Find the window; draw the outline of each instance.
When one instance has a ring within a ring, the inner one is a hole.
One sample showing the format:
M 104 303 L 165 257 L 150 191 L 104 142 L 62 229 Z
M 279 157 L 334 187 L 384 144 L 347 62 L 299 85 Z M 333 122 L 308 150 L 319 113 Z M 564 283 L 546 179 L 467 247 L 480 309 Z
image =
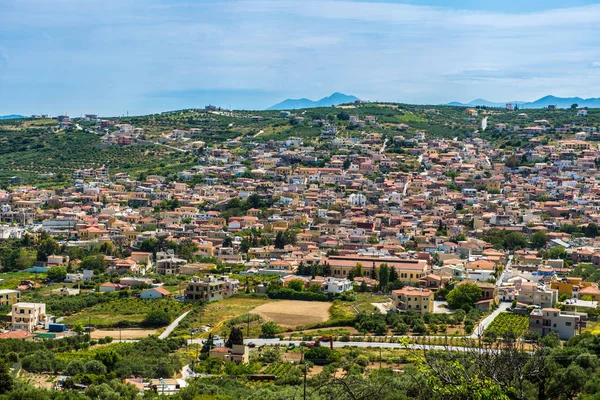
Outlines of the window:
M 572 323 L 570 322 L 566 322 L 566 326 L 572 326 Z

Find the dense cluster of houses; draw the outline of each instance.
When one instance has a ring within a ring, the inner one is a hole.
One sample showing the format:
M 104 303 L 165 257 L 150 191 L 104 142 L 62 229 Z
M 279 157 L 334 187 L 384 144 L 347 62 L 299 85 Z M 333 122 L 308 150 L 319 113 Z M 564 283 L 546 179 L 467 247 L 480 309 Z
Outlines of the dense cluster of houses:
M 530 144 L 511 154 L 476 136 L 464 140 L 426 139 L 425 132 L 409 133 L 408 124 L 397 129 L 407 136 L 388 137 L 369 130 L 376 117 L 351 115 L 351 123 L 367 130 L 350 138 L 325 121 L 313 121 L 323 127 L 319 149 L 296 137 L 263 143 L 211 145 L 201 151 L 196 168 L 179 172 L 175 181 L 159 175 L 147 175 L 141 182 L 124 173 L 110 175 L 107 168 L 75 171 L 76 185 L 55 190 L 24 186 L 0 192 L 0 220 L 7 217 L 13 225 L 0 226 L 0 237 L 20 237 L 30 226 L 37 226 L 72 246 L 101 245 L 108 242 L 134 250 L 126 259 L 108 259 L 109 267 L 125 274 L 142 274 L 150 270 L 163 274 L 183 274 L 192 276 L 185 295 L 189 299 L 217 300 L 239 291 L 240 282 L 205 274 L 212 267 L 167 253 L 152 257 L 137 249 L 148 238 L 180 242 L 189 238 L 198 246 L 195 256 L 211 258 L 218 263 L 242 267 L 246 275 L 279 275 L 284 282 L 291 276 L 297 279 L 299 266 L 326 266 L 326 277 L 305 277 L 307 285 L 320 284 L 326 293 L 343 293 L 362 283 L 375 289 L 378 277 L 372 271 L 385 264 L 396 271 L 399 281 L 409 286 L 393 293 L 398 308 L 428 312 L 433 309 L 434 293 L 449 282 L 473 281 L 482 288 L 482 299 L 476 307 L 489 311 L 498 301 L 515 301 L 520 305 L 540 307 L 531 321 L 553 314 L 562 294 L 578 302 L 564 305 L 573 309 L 594 308 L 600 296 L 597 284 L 569 277 L 572 264 L 588 262 L 600 267 L 600 241 L 561 230 L 566 224 L 584 227 L 599 220 L 600 181 L 595 168 L 600 151 L 593 137 L 598 130 L 577 124 L 554 126 L 551 121 L 539 120 L 531 127 L 522 127 L 514 132 Z M 547 250 L 558 245 L 568 253 L 566 259 L 551 259 L 527 248 L 510 254 L 483 240 L 486 233 L 495 228 L 530 236 L 540 231 L 548 234 Z M 574 134 L 554 142 L 542 141 L 536 134 L 563 128 Z M 294 230 L 294 242 L 275 247 L 277 234 Z M 141 134 L 128 124 L 116 127 L 123 136 Z M 188 135 L 190 131 L 173 130 L 172 138 Z M 232 147 L 245 147 L 248 153 L 234 152 Z M 497 131 L 514 129 L 498 123 Z M 359 264 L 364 277 L 353 274 Z M 393 147 L 402 146 L 403 151 L 388 151 Z M 477 109 L 468 116 L 477 118 Z

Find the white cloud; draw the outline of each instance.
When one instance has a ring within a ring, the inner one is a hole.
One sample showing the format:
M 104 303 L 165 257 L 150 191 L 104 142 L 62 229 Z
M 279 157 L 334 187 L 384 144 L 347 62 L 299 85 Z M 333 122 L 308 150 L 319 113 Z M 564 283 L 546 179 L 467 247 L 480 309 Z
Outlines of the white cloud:
M 596 68 L 600 68 L 600 61 L 597 61 L 592 63 L 592 67 Z

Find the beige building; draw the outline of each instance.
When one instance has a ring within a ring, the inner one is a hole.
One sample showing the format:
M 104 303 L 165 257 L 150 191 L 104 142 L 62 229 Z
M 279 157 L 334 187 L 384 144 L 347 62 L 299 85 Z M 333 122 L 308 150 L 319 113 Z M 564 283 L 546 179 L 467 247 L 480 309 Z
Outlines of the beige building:
M 418 259 L 381 258 L 374 257 L 352 256 L 331 256 L 322 260 L 322 263 L 328 263 L 331 269 L 331 276 L 338 278 L 345 278 L 355 268 L 357 264 L 360 264 L 363 272 L 363 276 L 369 276 L 373 268 L 379 268 L 382 264 L 386 264 L 391 268 L 395 268 L 401 282 L 413 284 L 418 284 L 419 279 L 427 275 L 427 261 Z
M 407 286 L 399 290 L 392 291 L 392 300 L 396 308 L 400 311 L 405 311 L 412 310 L 418 313 L 422 314 L 426 312 L 433 312 L 434 308 L 434 294 L 430 289 L 416 288 Z
M 46 304 L 40 303 L 34 303 L 21 302 L 13 304 L 11 316 L 12 330 L 21 330 L 29 332 L 33 332 L 39 325 L 44 325 L 46 321 Z
M 189 283 L 185 291 L 185 299 L 190 300 L 217 301 L 235 294 L 239 289 L 239 281 L 224 277 L 218 278 L 212 275 L 208 275 L 203 278 L 194 277 Z
M 20 300 L 20 291 L 16 290 L 4 289 L 5 290 L 0 290 L 0 306 L 12 305 L 16 303 Z
M 544 308 L 553 308 L 558 300 L 558 291 L 554 289 L 548 289 L 543 285 L 541 285 L 531 282 L 522 283 L 517 298 L 517 302 L 529 305 L 535 305 Z
M 233 344 L 232 348 L 222 347 L 218 347 L 210 350 L 209 355 L 211 357 L 220 359 L 224 361 L 234 361 L 240 363 L 249 363 L 249 350 L 248 346 L 244 345 L 239 345 Z

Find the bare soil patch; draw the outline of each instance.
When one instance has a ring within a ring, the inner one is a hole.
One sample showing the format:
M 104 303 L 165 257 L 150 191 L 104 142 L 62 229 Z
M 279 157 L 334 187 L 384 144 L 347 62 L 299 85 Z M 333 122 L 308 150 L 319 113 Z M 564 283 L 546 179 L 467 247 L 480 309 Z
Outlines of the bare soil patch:
M 119 330 L 95 330 L 91 332 L 91 339 L 98 339 L 103 338 L 109 336 L 116 340 L 123 339 L 123 340 L 140 339 L 148 337 L 149 335 L 153 335 L 157 333 L 157 330 L 153 329 L 124 329 L 119 332 Z
M 255 308 L 251 312 L 260 315 L 264 321 L 272 321 L 284 327 L 289 327 L 294 328 L 298 326 L 303 326 L 323 322 L 330 318 L 329 309 L 331 304 L 327 302 L 318 302 L 287 300 L 268 303 Z

